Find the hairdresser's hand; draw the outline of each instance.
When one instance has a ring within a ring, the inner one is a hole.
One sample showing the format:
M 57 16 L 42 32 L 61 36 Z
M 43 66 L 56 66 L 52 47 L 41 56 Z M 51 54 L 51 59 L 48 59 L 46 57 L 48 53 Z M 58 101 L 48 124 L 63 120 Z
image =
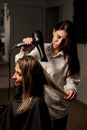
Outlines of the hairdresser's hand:
M 69 100 L 74 100 L 76 98 L 77 94 L 73 89 L 70 89 L 66 91 L 66 94 L 68 95 L 64 96 L 64 99 Z
M 29 37 L 25 38 L 21 41 L 24 43 L 29 45 L 29 46 L 26 46 L 22 47 L 23 52 L 24 51 L 28 51 L 29 49 L 29 47 L 30 45 L 31 46 L 33 42 L 33 38 L 32 37 Z

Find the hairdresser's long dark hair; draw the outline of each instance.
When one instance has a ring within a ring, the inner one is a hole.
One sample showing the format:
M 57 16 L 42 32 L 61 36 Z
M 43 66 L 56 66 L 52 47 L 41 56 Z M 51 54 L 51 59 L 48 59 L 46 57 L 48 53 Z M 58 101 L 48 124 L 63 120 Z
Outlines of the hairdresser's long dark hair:
M 60 52 L 62 50 L 64 53 L 65 59 L 67 55 L 68 56 L 68 60 L 69 72 L 70 75 L 77 73 L 79 73 L 80 69 L 80 65 L 78 57 L 77 48 L 77 41 L 76 28 L 73 22 L 66 20 L 64 21 L 63 21 L 58 24 L 54 27 L 55 31 L 59 30 L 63 30 L 67 32 L 68 33 L 68 37 L 67 37 L 66 41 L 62 42 L 62 43 L 59 48 Z

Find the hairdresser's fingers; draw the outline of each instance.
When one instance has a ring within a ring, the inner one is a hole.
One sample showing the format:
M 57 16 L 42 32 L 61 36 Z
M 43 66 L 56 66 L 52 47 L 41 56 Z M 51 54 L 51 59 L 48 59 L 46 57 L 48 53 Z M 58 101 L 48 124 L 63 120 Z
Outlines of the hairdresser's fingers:
M 28 38 L 24 38 L 22 41 L 26 44 L 27 44 L 31 45 L 33 41 L 33 38 L 31 37 L 26 37 Z
M 73 89 L 69 89 L 69 91 L 68 89 L 66 93 L 68 94 L 64 97 L 66 100 L 74 100 L 76 97 L 76 93 Z

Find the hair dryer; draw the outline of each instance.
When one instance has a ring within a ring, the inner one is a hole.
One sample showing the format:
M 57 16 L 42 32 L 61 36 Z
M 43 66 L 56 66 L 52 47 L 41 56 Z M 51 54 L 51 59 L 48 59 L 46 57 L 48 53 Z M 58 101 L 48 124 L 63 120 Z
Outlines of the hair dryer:
M 45 53 L 43 40 L 43 36 L 41 31 L 39 30 L 36 31 L 32 33 L 33 41 L 33 42 L 37 48 L 39 52 L 41 59 L 41 61 L 46 62 L 48 61 Z

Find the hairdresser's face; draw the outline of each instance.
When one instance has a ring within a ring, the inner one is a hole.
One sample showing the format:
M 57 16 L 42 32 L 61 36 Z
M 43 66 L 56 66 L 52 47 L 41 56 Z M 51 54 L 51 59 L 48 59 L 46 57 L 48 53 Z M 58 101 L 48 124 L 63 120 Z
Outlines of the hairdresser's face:
M 53 32 L 52 45 L 53 50 L 58 50 L 59 47 L 61 43 L 62 43 L 66 40 L 67 36 L 67 32 L 63 30 L 57 30 L 56 32 L 54 28 Z
M 15 68 L 15 72 L 13 76 L 12 77 L 12 78 L 14 81 L 15 86 L 23 86 L 23 78 L 21 70 L 19 66 L 19 64 L 16 64 Z

